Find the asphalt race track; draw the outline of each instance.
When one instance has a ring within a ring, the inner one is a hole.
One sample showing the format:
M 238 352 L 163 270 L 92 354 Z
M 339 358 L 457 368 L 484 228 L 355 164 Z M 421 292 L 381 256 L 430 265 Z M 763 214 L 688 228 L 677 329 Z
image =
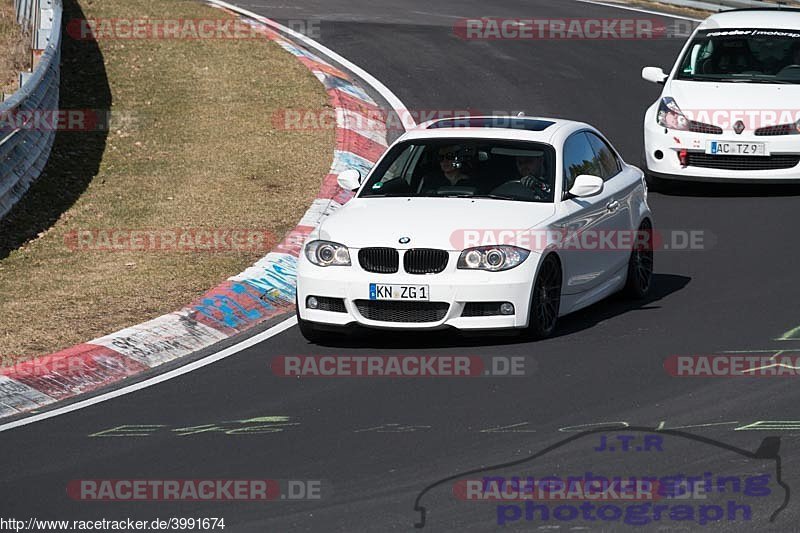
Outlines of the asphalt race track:
M 773 188 L 694 187 L 649 197 L 658 229 L 704 231 L 706 250 L 657 252 L 654 295 L 642 304 L 614 298 L 561 320 L 554 338 L 532 344 L 505 337 L 460 337 L 450 334 L 372 335 L 337 346 L 310 346 L 295 328 L 229 358 L 165 383 L 72 413 L 1 433 L 0 509 L 8 516 L 62 519 L 224 517 L 227 531 L 409 531 L 421 519 L 414 502 L 423 489 L 448 477 L 483 468 L 492 475 L 579 475 L 587 471 L 634 475 L 706 472 L 721 476 L 779 472 L 792 493 L 786 493 L 771 476 L 771 495 L 751 498 L 753 521 L 738 530 L 797 531 L 800 505 L 792 497 L 770 525 L 769 516 L 800 489 L 800 395 L 792 378 L 756 379 L 674 378 L 662 366 L 669 355 L 799 349 L 800 341 L 775 340 L 800 324 L 797 271 L 800 260 L 797 232 L 799 191 Z M 524 111 L 530 115 L 556 116 L 590 122 L 606 134 L 629 162 L 640 163 L 643 111 L 659 94 L 659 87 L 640 79 L 642 66 L 671 66 L 684 40 L 463 41 L 453 34 L 453 24 L 462 17 L 612 18 L 650 16 L 571 0 L 461 0 L 376 2 L 364 0 L 243 0 L 240 6 L 280 21 L 321 20 L 319 41 L 376 76 L 412 110 Z M 276 377 L 268 366 L 276 355 L 448 354 L 525 357 L 528 376 L 512 378 L 438 379 L 289 379 Z M 70 500 L 65 489 L 71 479 L 285 479 L 322 481 L 323 496 L 320 500 L 236 503 L 90 502 Z M 488 530 L 497 527 L 497 505 L 490 502 L 456 502 L 452 495 L 453 481 L 445 481 L 422 496 L 428 531 Z M 585 429 L 596 429 L 604 423 L 625 431 L 603 433 L 610 441 L 617 435 L 636 435 L 638 445 L 646 433 L 623 425 L 662 430 L 661 450 L 595 451 L 601 434 L 584 435 L 522 465 L 496 468 L 492 466 L 522 460 Z M 584 526 L 599 531 L 634 529 L 617 521 L 526 521 L 524 516 L 505 530 Z M 765 437 L 780 437 L 779 462 L 771 453 L 754 454 Z M 698 529 L 698 523 L 661 520 L 662 529 Z M 756 421 L 795 421 L 777 429 L 757 430 Z M 703 526 L 715 530 L 737 529 L 734 522 L 723 520 Z

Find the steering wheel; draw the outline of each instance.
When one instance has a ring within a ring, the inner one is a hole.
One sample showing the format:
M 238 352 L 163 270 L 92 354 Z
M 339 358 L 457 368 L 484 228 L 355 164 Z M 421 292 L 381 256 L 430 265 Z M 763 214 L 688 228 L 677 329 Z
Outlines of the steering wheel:
M 530 188 L 523 184 L 522 179 L 517 179 L 505 182 L 491 191 L 492 194 L 507 195 L 526 197 L 539 201 L 547 200 L 550 191 L 546 191 L 539 188 Z
M 534 190 L 538 192 L 542 192 L 549 195 L 552 191 L 552 185 L 545 182 L 541 179 L 537 177 L 529 175 L 524 177 L 517 180 L 525 186 L 530 187 L 532 182 L 534 186 Z M 526 186 L 525 181 L 530 179 L 531 181 Z

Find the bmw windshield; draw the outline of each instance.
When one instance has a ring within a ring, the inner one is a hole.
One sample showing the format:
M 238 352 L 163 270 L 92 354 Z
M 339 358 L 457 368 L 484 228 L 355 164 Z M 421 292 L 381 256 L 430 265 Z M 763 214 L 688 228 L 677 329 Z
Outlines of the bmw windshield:
M 800 84 L 800 31 L 773 29 L 726 29 L 724 30 L 706 30 L 697 33 L 687 50 L 681 62 L 681 66 L 677 74 L 677 79 L 701 81 L 788 84 Z
M 382 161 L 362 190 L 359 197 L 434 197 L 449 198 L 458 197 L 481 198 L 535 202 L 554 202 L 555 154 L 553 147 L 541 143 L 475 139 L 437 139 L 433 140 L 415 140 L 400 144 L 393 148 Z

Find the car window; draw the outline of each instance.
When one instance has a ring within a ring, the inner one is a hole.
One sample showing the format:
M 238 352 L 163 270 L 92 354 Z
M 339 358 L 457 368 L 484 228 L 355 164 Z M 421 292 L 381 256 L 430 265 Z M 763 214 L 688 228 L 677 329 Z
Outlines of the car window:
M 578 132 L 569 137 L 564 146 L 564 192 L 569 191 L 578 175 L 585 174 L 602 177 L 602 170 L 598 158 L 593 149 L 585 132 Z
M 392 163 L 381 180 L 381 183 L 385 183 L 391 181 L 401 178 L 408 182 L 409 181 L 408 170 L 409 165 L 408 164 L 410 158 L 415 151 L 419 152 L 414 145 L 410 145 L 404 149 Z
M 698 32 L 693 39 L 680 62 L 677 78 L 683 80 L 760 83 L 800 84 L 800 32 L 794 29 L 732 28 L 730 29 L 711 29 Z
M 394 146 L 380 162 L 359 194 L 359 198 L 406 197 L 475 198 L 549 203 L 554 201 L 556 167 L 555 150 L 551 145 L 538 142 L 475 138 L 437 138 L 411 140 Z
M 585 132 L 595 153 L 602 172 L 601 176 L 605 181 L 616 176 L 621 170 L 621 165 L 616 155 L 606 142 L 593 133 Z

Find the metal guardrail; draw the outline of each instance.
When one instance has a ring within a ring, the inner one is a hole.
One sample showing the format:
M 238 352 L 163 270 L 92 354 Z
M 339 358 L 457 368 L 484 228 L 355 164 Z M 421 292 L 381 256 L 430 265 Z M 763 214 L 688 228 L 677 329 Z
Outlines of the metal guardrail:
M 733 9 L 750 8 L 774 8 L 781 5 L 787 7 L 800 7 L 800 0 L 782 0 L 778 1 L 754 0 L 655 0 L 660 3 L 675 6 L 716 12 Z
M 22 196 L 39 176 L 47 161 L 55 138 L 55 127 L 38 127 L 29 123 L 44 116 L 53 116 L 58 111 L 62 30 L 62 0 L 14 0 L 18 23 L 31 30 L 33 51 L 43 51 L 32 73 L 21 75 L 22 83 L 20 89 L 0 105 L 0 218 L 6 215 L 11 208 Z
M 34 17 L 35 0 L 15 0 L 15 11 L 18 23 L 23 26 L 28 27 L 32 27 L 31 22 Z

